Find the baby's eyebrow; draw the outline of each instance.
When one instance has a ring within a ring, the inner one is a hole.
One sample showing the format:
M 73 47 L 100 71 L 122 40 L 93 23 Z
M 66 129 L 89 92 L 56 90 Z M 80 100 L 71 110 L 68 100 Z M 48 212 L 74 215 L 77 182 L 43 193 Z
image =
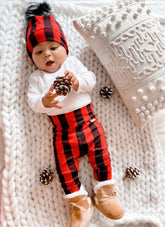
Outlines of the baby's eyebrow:
M 42 48 L 42 46 L 37 46 L 35 49 L 35 51 L 43 49 Z
M 41 46 L 42 46 L 42 43 L 38 43 L 36 47 Z

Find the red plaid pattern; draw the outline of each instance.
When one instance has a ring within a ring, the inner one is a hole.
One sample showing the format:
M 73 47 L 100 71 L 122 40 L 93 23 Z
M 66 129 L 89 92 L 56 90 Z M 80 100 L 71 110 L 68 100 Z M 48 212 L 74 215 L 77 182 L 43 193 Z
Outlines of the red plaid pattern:
M 94 115 L 92 104 L 90 104 L 82 108 L 69 113 L 59 115 L 55 116 L 50 116 L 54 126 L 53 130 L 54 134 L 54 141 L 53 139 L 56 166 L 60 181 L 65 194 L 69 194 L 79 190 L 81 185 L 81 183 L 78 177 L 79 168 L 79 164 L 78 159 L 82 156 L 88 154 L 89 161 L 94 170 L 94 176 L 97 181 L 103 181 L 112 179 L 111 163 L 106 141 L 103 128 L 102 127 L 96 118 L 95 113 Z
M 67 53 L 68 53 L 68 47 L 66 39 L 61 27 L 61 25 L 56 21 L 52 15 L 47 15 L 49 16 L 35 16 L 29 21 L 26 34 L 26 41 L 27 51 L 31 59 L 32 59 L 32 52 L 34 47 L 38 44 L 42 42 L 48 41 L 52 41 L 56 42 L 60 44 L 65 48 Z

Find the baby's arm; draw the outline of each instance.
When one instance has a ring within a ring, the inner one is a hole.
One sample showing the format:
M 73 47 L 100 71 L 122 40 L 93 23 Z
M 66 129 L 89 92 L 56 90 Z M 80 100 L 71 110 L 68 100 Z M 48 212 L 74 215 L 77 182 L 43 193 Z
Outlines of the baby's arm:
M 93 72 L 92 72 L 87 69 L 88 68 L 84 66 L 82 62 L 75 57 L 74 60 L 74 68 L 75 66 L 74 74 L 76 78 L 76 80 L 79 82 L 76 82 L 77 86 L 76 89 L 77 87 L 77 92 L 79 93 L 83 93 L 90 92 L 94 87 L 96 83 L 96 78 Z
M 54 99 L 59 95 L 53 93 L 53 86 L 52 84 L 47 93 L 45 94 L 41 89 L 39 85 L 40 83 L 39 78 L 40 74 L 37 72 L 33 72 L 29 79 L 29 85 L 27 93 L 27 97 L 28 103 L 32 110 L 39 113 L 47 113 L 47 110 L 52 107 L 58 108 L 62 108 L 58 105 L 58 101 Z

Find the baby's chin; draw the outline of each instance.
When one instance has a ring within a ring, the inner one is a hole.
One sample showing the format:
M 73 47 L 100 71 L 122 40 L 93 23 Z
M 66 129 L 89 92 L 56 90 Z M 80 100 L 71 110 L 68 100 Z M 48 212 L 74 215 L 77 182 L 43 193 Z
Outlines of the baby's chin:
M 61 65 L 56 65 L 53 61 L 51 64 L 51 62 L 47 64 L 46 64 L 44 68 L 42 69 L 40 69 L 48 73 L 54 73 L 60 69 Z

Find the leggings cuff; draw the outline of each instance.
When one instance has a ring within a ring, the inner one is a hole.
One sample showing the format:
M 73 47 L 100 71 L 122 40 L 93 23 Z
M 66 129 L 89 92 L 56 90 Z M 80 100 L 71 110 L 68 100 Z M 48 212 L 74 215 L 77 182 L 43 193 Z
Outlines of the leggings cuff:
M 79 190 L 69 194 L 65 195 L 65 199 L 68 199 L 76 197 L 76 196 L 85 195 L 86 195 L 87 197 L 88 193 L 85 189 L 83 185 L 81 183 L 80 189 Z

